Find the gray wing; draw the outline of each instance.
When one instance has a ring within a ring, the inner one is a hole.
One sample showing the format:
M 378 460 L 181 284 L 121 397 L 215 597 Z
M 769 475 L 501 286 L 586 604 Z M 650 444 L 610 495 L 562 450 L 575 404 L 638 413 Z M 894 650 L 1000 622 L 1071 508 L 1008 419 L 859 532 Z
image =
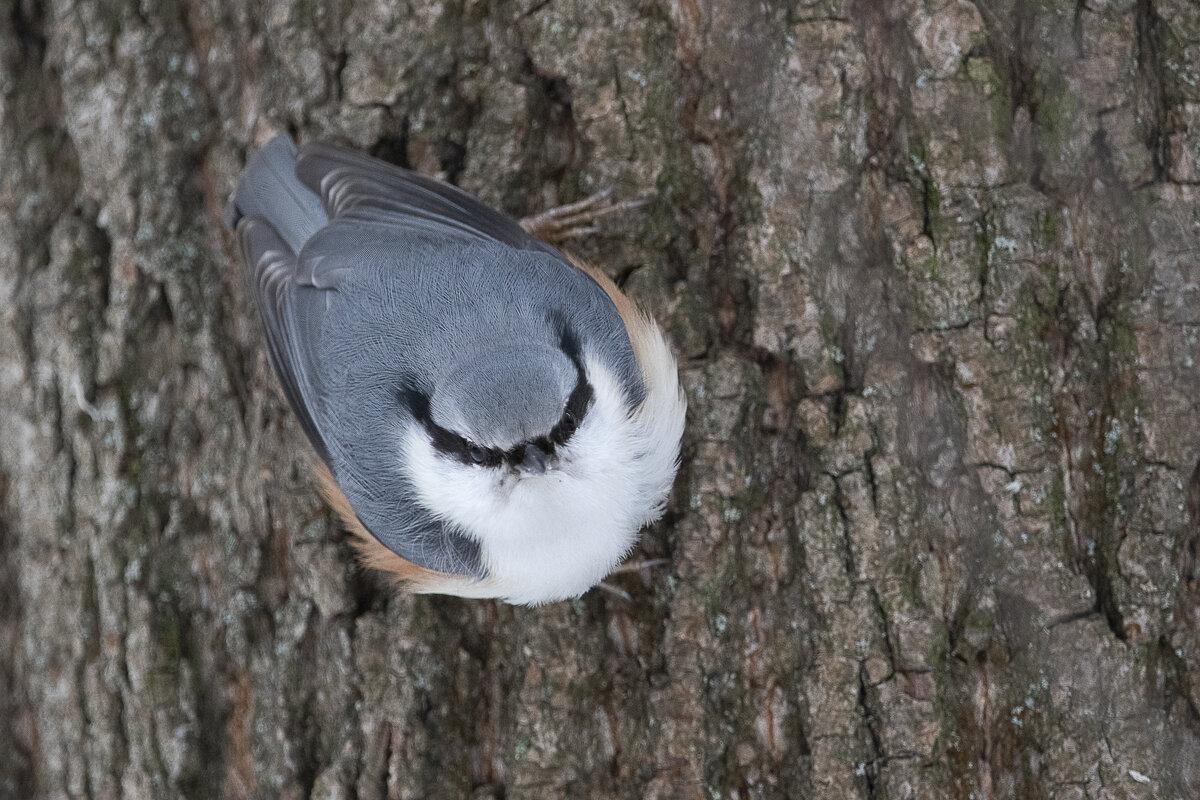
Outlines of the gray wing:
M 226 224 L 235 230 L 263 327 L 269 359 L 293 411 L 312 446 L 333 473 L 347 496 L 369 496 L 371 490 L 336 469 L 337 427 L 327 415 L 327 396 L 318 359 L 323 326 L 338 279 L 352 270 L 367 241 L 361 223 L 331 230 L 320 198 L 297 179 L 295 169 L 296 148 L 288 137 L 280 134 L 252 157 L 226 210 Z M 394 524 L 377 529 L 363 520 L 369 531 L 389 549 L 423 567 L 456 574 L 481 576 L 478 545 L 429 516 L 412 498 L 391 520 Z M 305 251 L 305 244 L 317 234 L 334 249 L 325 256 Z M 404 486 L 396 486 L 392 501 L 403 503 Z M 459 222 L 460 229 L 469 222 L 464 216 Z
M 311 413 L 311 400 L 317 393 L 312 377 L 315 373 L 310 353 L 302 347 L 302 341 L 294 333 L 291 284 L 296 270 L 295 258 L 272 228 L 256 217 L 242 220 L 236 231 L 253 286 L 253 295 L 263 323 L 269 358 L 287 399 L 311 444 L 325 462 L 329 462 L 329 450 Z
M 321 197 L 331 219 L 386 223 L 404 228 L 444 232 L 499 242 L 518 249 L 544 252 L 563 258 L 558 251 L 529 234 L 513 219 L 491 209 L 455 187 L 363 155 L 327 144 L 307 144 L 299 150 L 296 171 L 301 181 Z
M 328 462 L 328 448 L 312 411 L 319 391 L 314 382 L 317 372 L 309 337 L 297 334 L 295 319 L 297 254 L 308 239 L 329 223 L 318 198 L 296 179 L 294 171 L 296 149 L 289 137 L 278 136 L 256 153 L 250 160 L 226 211 L 226 224 L 235 231 L 250 280 L 253 298 L 261 316 L 270 361 L 287 398 L 307 437 L 322 459 Z

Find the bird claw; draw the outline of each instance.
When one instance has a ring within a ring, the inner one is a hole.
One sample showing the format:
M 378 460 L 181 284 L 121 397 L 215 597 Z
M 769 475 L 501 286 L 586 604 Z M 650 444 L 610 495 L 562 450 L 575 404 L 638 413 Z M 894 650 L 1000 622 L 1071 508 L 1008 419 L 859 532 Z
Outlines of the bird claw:
M 664 565 L 669 563 L 668 559 L 658 558 L 635 562 L 627 562 L 613 569 L 609 577 L 620 574 L 639 573 L 646 569 Z M 626 591 L 606 581 L 599 582 L 596 587 L 625 601 L 632 602 L 632 596 Z
M 610 186 L 581 200 L 553 208 L 541 213 L 521 220 L 520 225 L 525 231 L 550 244 L 555 244 L 570 239 L 599 233 L 599 228 L 593 224 L 597 220 L 610 215 L 643 208 L 649 203 L 650 197 L 645 197 L 617 202 L 609 201 L 614 189 Z
M 626 591 L 610 584 L 604 581 L 596 584 L 596 588 L 613 595 L 627 602 L 632 602 L 632 596 Z
M 633 573 L 639 573 L 643 570 L 668 564 L 669 560 L 665 558 L 657 558 L 641 561 L 631 562 L 626 562 L 618 566 L 611 571 L 609 575 Z

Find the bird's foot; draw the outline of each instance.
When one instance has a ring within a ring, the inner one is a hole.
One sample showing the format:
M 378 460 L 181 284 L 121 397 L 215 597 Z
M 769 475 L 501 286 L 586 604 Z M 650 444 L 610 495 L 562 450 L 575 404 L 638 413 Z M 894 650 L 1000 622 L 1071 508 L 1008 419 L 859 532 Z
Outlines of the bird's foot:
M 659 558 L 642 561 L 631 561 L 614 568 L 609 577 L 620 574 L 640 573 L 651 568 L 668 564 L 668 559 Z M 626 591 L 612 584 L 606 580 L 599 583 L 596 587 L 608 593 L 627 601 L 632 601 L 631 595 Z
M 595 224 L 597 220 L 610 215 L 638 209 L 648 204 L 650 198 L 646 197 L 618 202 L 610 201 L 613 189 L 610 187 L 575 202 L 553 208 L 539 214 L 519 220 L 521 227 L 527 232 L 549 244 L 557 244 L 566 240 L 596 233 L 600 230 Z

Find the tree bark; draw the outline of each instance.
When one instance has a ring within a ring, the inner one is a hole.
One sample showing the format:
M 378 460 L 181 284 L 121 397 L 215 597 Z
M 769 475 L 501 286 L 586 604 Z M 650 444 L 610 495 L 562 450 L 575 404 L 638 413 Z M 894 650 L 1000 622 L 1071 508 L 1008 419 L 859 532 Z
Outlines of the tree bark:
M 1049 3 L 1032 0 L 813 0 L 806 2 L 520 0 L 273 2 L 0 0 L 0 602 L 0 796 L 18 798 L 600 798 L 1184 798 L 1200 796 L 1200 11 L 1192 0 Z M 576 601 L 531 609 L 450 598 L 400 596 L 362 569 L 304 472 L 305 442 L 274 381 L 222 208 L 248 153 L 275 129 L 341 142 L 457 183 L 517 217 L 609 187 L 653 202 L 576 244 L 575 251 L 618 279 L 670 331 L 691 405 L 680 472 L 666 519 L 646 532 L 634 557 L 668 563 L 611 579 L 630 599 L 595 590 Z

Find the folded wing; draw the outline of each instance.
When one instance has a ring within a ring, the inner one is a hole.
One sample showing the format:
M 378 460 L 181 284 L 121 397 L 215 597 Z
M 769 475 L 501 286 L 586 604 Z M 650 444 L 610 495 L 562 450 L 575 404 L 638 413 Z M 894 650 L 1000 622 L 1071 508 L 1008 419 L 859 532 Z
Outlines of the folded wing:
M 530 235 L 511 218 L 489 208 L 455 187 L 357 153 L 326 144 L 319 143 L 302 146 L 298 155 L 296 173 L 303 183 L 322 198 L 327 212 L 332 219 L 382 222 L 407 228 L 459 233 L 476 238 L 493 240 L 521 250 L 538 250 L 562 258 L 558 251 Z

